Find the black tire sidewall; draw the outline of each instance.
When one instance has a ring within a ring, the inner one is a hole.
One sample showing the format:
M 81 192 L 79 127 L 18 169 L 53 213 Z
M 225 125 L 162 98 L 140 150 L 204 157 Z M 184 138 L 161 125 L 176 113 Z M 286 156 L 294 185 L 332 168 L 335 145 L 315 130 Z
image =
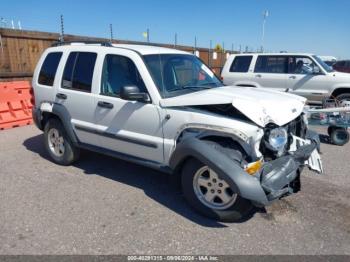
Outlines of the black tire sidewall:
M 339 101 L 341 101 L 346 99 L 350 101 L 350 93 L 344 93 L 339 95 L 335 98 Z
M 330 136 L 331 136 L 331 140 L 333 144 L 340 146 L 342 146 L 349 142 L 349 134 L 347 130 L 343 128 L 334 128 Z M 340 133 L 343 133 L 347 137 L 343 140 L 338 139 L 337 135 Z
M 198 169 L 206 165 L 195 159 L 191 158 L 192 159 L 187 160 L 182 170 L 182 180 L 181 178 L 182 185 L 182 189 L 185 197 L 191 206 L 201 214 L 207 217 L 224 222 L 235 222 L 240 220 L 244 218 L 251 211 L 253 206 L 250 201 L 243 198 L 238 195 L 236 201 L 228 208 L 224 210 L 211 209 L 202 203 L 197 197 L 194 191 L 193 182 L 194 176 Z
M 54 162 L 60 165 L 69 165 L 75 161 L 78 157 L 79 153 L 79 151 L 73 144 L 66 132 L 62 124 L 58 119 L 53 118 L 48 120 L 45 126 L 44 131 L 44 140 L 45 148 L 48 153 Z M 49 146 L 48 137 L 48 133 L 50 129 L 52 129 L 53 128 L 57 129 L 60 134 L 63 137 L 64 141 L 65 151 L 63 155 L 59 157 L 52 153 Z

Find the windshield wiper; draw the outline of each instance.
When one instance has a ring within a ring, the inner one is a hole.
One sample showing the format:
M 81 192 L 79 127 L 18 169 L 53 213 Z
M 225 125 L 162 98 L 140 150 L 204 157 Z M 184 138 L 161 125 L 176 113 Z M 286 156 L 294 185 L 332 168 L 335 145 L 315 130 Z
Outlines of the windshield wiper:
M 206 89 L 210 89 L 216 87 L 218 87 L 218 84 L 214 82 L 207 82 L 209 83 L 205 83 L 200 85 L 186 85 L 181 88 L 186 89 L 197 89 L 201 88 Z M 216 86 L 211 86 L 211 85 L 215 85 Z
M 216 83 L 212 82 L 208 83 L 207 83 L 200 85 L 187 85 L 179 87 L 180 88 L 171 89 L 171 92 L 176 91 L 190 89 L 210 89 L 215 87 L 213 86 L 206 86 L 210 84 L 214 84 L 216 85 Z M 218 86 L 214 86 L 217 87 L 218 87 Z
M 182 89 L 209 89 L 213 88 L 211 86 L 199 85 L 198 86 L 194 85 L 185 85 L 187 86 L 183 86 Z

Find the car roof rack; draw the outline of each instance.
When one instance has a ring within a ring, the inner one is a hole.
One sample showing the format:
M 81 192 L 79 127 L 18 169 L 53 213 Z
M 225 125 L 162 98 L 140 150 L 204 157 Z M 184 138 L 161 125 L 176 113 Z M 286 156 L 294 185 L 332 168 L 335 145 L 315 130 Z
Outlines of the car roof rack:
M 112 43 L 111 42 L 107 42 L 91 41 L 62 41 L 64 42 L 59 41 L 54 43 L 50 46 L 54 47 L 67 45 L 76 44 L 98 44 L 102 46 L 109 47 L 113 47 Z

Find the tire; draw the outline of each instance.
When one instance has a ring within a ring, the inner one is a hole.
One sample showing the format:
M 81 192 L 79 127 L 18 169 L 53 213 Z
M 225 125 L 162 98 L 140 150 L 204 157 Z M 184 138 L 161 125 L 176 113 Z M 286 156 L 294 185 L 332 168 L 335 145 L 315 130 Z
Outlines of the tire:
M 219 207 L 214 207 L 202 202 L 207 200 L 200 200 L 198 190 L 196 190 L 195 181 L 197 175 L 199 171 L 209 167 L 199 161 L 192 158 L 187 160 L 182 170 L 182 188 L 184 195 L 186 199 L 193 208 L 201 214 L 205 216 L 219 221 L 226 222 L 236 222 L 242 220 L 248 216 L 253 207 L 252 203 L 236 194 L 235 193 L 234 201 L 229 201 L 227 205 L 223 205 Z M 224 182 L 228 187 L 228 184 L 223 180 L 219 179 L 216 183 L 216 190 L 220 182 Z M 212 184 L 214 182 L 211 180 Z
M 74 146 L 72 142 L 66 132 L 62 124 L 59 120 L 55 118 L 50 118 L 47 122 L 44 129 L 44 140 L 45 148 L 48 153 L 54 162 L 60 165 L 64 165 L 66 166 L 71 164 L 77 160 L 80 152 L 78 148 Z
M 331 134 L 330 135 L 332 143 L 339 146 L 342 146 L 349 142 L 349 132 L 344 128 L 333 128 L 333 130 Z
M 345 93 L 338 95 L 336 98 L 340 105 L 341 106 L 346 106 L 345 103 L 345 101 L 347 105 L 350 105 L 350 93 Z
M 329 136 L 330 138 L 332 133 L 336 127 L 334 126 L 330 126 L 327 128 L 327 132 Z

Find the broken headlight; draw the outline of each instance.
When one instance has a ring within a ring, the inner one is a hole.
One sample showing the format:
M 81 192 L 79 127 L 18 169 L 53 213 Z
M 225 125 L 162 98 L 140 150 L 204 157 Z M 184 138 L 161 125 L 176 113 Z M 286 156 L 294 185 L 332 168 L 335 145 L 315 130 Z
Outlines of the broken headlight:
M 268 139 L 268 143 L 273 151 L 276 151 L 278 156 L 282 155 L 284 152 L 285 145 L 287 144 L 288 140 L 288 136 L 286 128 L 281 127 L 277 127 L 279 128 L 276 128 L 269 130 Z

